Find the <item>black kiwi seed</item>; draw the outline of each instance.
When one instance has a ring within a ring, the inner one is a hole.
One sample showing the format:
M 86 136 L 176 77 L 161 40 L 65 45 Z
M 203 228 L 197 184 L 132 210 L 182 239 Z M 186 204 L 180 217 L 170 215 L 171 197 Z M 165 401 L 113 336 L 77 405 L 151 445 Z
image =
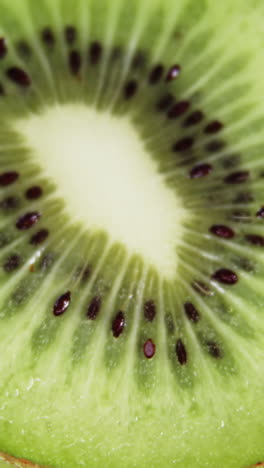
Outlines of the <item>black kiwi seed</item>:
M 2 37 L 0 39 L 0 59 L 2 59 L 6 56 L 7 52 L 7 48 L 6 39 Z
M 77 32 L 76 27 L 68 25 L 70 26 L 66 26 L 64 32 L 65 39 L 67 43 L 67 44 L 72 45 L 75 41 L 77 37 Z
M 183 127 L 187 127 L 195 125 L 201 122 L 204 117 L 204 113 L 198 110 L 197 111 L 193 111 L 186 119 L 183 123 Z
M 208 341 L 206 344 L 208 348 L 208 351 L 211 356 L 215 358 L 219 358 L 221 357 L 221 353 L 220 349 L 216 343 L 212 341 Z
M 87 313 L 87 317 L 92 320 L 95 320 L 98 315 L 99 312 L 101 307 L 101 297 L 99 296 L 95 296 L 91 301 L 88 307 Z
M 222 140 L 213 140 L 207 144 L 205 148 L 208 152 L 212 152 L 213 153 L 217 152 L 221 150 L 225 147 L 225 142 Z
M 174 97 L 172 94 L 168 93 L 169 94 L 165 94 L 157 103 L 156 108 L 158 111 L 165 111 L 172 105 L 174 101 Z
M 256 216 L 259 218 L 264 218 L 264 206 L 262 207 L 257 211 Z
M 31 84 L 31 79 L 27 73 L 22 69 L 18 67 L 14 66 L 9 68 L 6 73 L 9 79 L 13 82 L 21 87 L 26 88 L 30 86 Z
M 33 225 L 37 223 L 40 218 L 40 213 L 36 212 L 29 212 L 19 218 L 16 224 L 17 229 L 21 230 L 25 230 L 30 229 Z
M 49 235 L 49 231 L 46 229 L 42 229 L 32 236 L 30 240 L 30 244 L 34 245 L 38 245 L 42 243 L 46 240 Z
M 155 304 L 152 300 L 148 300 L 144 305 L 144 316 L 147 321 L 152 322 L 154 319 L 156 315 L 156 308 Z
M 82 274 L 82 278 L 81 279 L 84 284 L 90 277 L 92 272 L 92 270 L 91 266 L 87 266 L 84 270 Z
M 3 211 L 7 211 L 15 209 L 20 205 L 20 199 L 17 197 L 13 196 L 9 196 L 0 201 L 0 207 Z
M 10 172 L 5 172 L 1 174 L 0 175 L 0 186 L 7 186 L 12 184 L 18 180 L 19 174 L 15 171 L 8 171 Z
M 204 177 L 210 174 L 213 168 L 212 165 L 205 163 L 198 165 L 193 167 L 189 172 L 190 178 L 195 179 L 199 178 Z
M 179 117 L 185 113 L 189 108 L 190 106 L 190 102 L 185 100 L 184 101 L 180 101 L 175 104 L 168 112 L 167 115 L 169 119 L 175 119 Z
M 188 150 L 192 147 L 194 143 L 194 139 L 191 137 L 184 137 L 176 142 L 173 146 L 172 149 L 174 152 L 184 152 Z
M 3 267 L 5 271 L 9 273 L 14 271 L 15 270 L 19 267 L 21 262 L 21 258 L 18 255 L 14 254 L 16 255 L 11 255 L 5 262 Z
M 32 200 L 39 199 L 42 195 L 43 192 L 41 187 L 39 186 L 33 186 L 29 188 L 28 188 L 25 194 L 26 198 L 30 200 Z
M 132 60 L 131 67 L 136 70 L 142 68 L 145 64 L 147 59 L 145 53 L 142 51 L 137 51 Z
M 48 27 L 46 27 L 42 30 L 41 35 L 42 40 L 47 46 L 51 47 L 54 46 L 55 42 L 55 37 L 52 30 Z
M 212 275 L 212 279 L 213 279 L 221 283 L 229 285 L 233 285 L 237 283 L 238 279 L 238 277 L 236 273 L 231 270 L 224 268 L 222 268 L 218 270 Z
M 53 313 L 55 316 L 59 316 L 65 313 L 68 308 L 70 304 L 71 298 L 71 294 L 70 290 L 59 297 L 56 301 L 53 308 Z
M 22 40 L 21 40 L 16 44 L 16 48 L 20 56 L 26 58 L 30 57 L 31 53 L 31 49 L 29 45 L 26 41 Z
M 5 90 L 1 82 L 0 84 L 0 96 L 5 96 Z
M 199 321 L 200 317 L 200 315 L 198 311 L 194 305 L 190 302 L 186 302 L 184 305 L 185 315 L 186 313 L 187 318 L 191 321 L 195 323 Z
M 228 184 L 239 184 L 244 182 L 248 180 L 250 173 L 249 175 L 249 171 L 236 171 L 238 172 L 234 172 L 225 177 L 224 182 Z
M 187 352 L 185 346 L 182 341 L 181 339 L 178 339 L 176 343 L 175 350 L 178 360 L 181 365 L 185 365 L 187 362 Z
M 204 130 L 204 133 L 210 134 L 219 132 L 223 127 L 223 123 L 217 120 L 211 121 L 213 122 L 208 123 Z
M 125 326 L 125 317 L 123 312 L 121 311 L 119 311 L 115 317 L 112 322 L 112 332 L 114 337 L 117 338 L 118 338 L 123 331 Z
M 210 228 L 210 232 L 215 235 L 222 238 L 229 239 L 233 238 L 235 234 L 233 230 L 229 227 L 225 225 L 212 225 Z
M 144 343 L 143 350 L 144 354 L 147 359 L 151 359 L 154 355 L 156 351 L 156 347 L 152 340 L 153 339 L 149 339 Z
M 89 50 L 90 63 L 93 65 L 97 65 L 101 58 L 102 54 L 102 47 L 100 43 L 97 41 L 95 41 L 91 43 Z
M 260 235 L 254 234 L 247 234 L 246 236 L 245 234 L 245 239 L 250 243 L 257 246 L 264 247 L 264 237 Z
M 168 82 L 173 80 L 177 78 L 179 75 L 181 71 L 181 69 L 180 65 L 176 64 L 169 69 L 169 70 L 166 76 L 166 81 Z
M 243 204 L 250 203 L 255 200 L 252 194 L 248 192 L 241 192 L 237 194 L 233 200 L 233 203 Z
M 154 85 L 158 83 L 161 79 L 164 72 L 164 68 L 163 65 L 159 64 L 157 64 L 157 65 L 153 67 L 149 74 L 149 84 Z
M 69 54 L 69 67 L 73 75 L 78 75 L 79 72 L 81 67 L 81 56 L 78 50 L 72 50 Z
M 130 80 L 132 81 L 127 82 L 124 87 L 124 95 L 125 99 L 129 100 L 130 99 L 136 94 L 138 86 L 137 82 L 134 80 Z
M 239 165 L 241 160 L 241 158 L 239 154 L 232 154 L 225 156 L 222 158 L 221 159 L 221 166 L 226 169 L 230 169 L 235 167 Z

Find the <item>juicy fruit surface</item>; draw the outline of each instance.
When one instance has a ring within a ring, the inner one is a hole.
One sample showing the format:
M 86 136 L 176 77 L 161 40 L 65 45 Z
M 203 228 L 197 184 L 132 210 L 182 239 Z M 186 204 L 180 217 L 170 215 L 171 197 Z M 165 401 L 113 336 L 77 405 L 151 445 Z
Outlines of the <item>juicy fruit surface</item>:
M 0 111 L 1 119 L 0 142 L 0 258 L 1 262 L 0 331 L 0 451 L 54 468 L 97 467 L 213 467 L 241 468 L 264 458 L 263 352 L 264 348 L 263 291 L 264 201 L 263 194 L 263 96 L 262 3 L 254 1 L 214 2 L 199 1 L 47 0 L 0 0 Z

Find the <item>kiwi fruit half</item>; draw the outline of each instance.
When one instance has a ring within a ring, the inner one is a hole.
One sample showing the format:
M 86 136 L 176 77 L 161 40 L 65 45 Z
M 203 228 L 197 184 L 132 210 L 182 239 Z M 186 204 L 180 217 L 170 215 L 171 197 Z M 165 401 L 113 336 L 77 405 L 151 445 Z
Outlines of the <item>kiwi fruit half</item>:
M 0 459 L 16 466 L 38 466 L 54 468 L 171 468 L 243 468 L 264 461 L 264 156 L 263 1 L 254 0 L 177 0 L 0 0 L 0 343 Z

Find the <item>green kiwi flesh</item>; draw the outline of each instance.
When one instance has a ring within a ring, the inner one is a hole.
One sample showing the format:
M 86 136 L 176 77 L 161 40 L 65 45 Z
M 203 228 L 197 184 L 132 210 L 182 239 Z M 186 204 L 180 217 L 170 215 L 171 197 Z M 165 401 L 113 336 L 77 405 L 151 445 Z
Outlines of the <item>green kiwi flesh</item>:
M 245 468 L 264 459 L 264 291 L 264 160 L 263 4 L 259 1 L 157 0 L 0 0 L 0 357 L 0 450 L 14 466 L 27 466 L 18 459 L 53 468 L 147 468 L 193 467 L 198 468 Z

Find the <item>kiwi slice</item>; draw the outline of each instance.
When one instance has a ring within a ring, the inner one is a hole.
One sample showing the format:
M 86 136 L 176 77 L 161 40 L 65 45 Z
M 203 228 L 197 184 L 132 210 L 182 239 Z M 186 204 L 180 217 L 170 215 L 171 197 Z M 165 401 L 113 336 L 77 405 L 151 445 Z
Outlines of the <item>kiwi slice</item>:
M 114 468 L 151 467 L 242 468 L 264 461 L 264 317 L 264 185 L 263 30 L 263 5 L 261 1 L 151 0 L 0 0 L 0 288 L 0 442 L 1 460 L 19 466 Z

